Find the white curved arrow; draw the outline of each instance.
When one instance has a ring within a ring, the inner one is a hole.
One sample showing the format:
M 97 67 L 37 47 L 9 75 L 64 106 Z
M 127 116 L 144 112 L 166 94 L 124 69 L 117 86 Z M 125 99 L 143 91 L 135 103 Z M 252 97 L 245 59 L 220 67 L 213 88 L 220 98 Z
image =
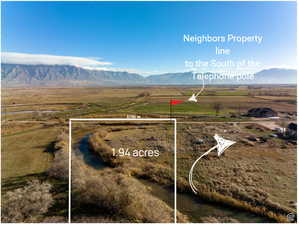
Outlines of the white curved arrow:
M 196 195 L 198 191 L 193 182 L 193 171 L 195 166 L 200 159 L 204 156 L 210 153 L 212 150 L 217 149 L 217 152 L 218 158 L 227 148 L 236 143 L 236 142 L 225 139 L 216 134 L 215 133 L 214 138 L 217 142 L 217 145 L 211 148 L 206 152 L 199 157 L 193 164 L 189 172 L 189 184 L 192 190 Z
M 203 91 L 205 86 L 204 82 L 204 78 L 202 81 L 202 87 L 200 91 L 195 94 L 194 92 L 192 95 L 188 100 L 189 101 L 197 102 L 198 101 L 197 98 L 202 92 Z

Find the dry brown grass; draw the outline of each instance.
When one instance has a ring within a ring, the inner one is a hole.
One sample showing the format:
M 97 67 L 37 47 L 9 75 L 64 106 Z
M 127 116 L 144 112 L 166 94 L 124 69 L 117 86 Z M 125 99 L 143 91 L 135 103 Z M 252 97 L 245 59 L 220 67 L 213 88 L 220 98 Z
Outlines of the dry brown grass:
M 164 159 L 162 155 L 160 155 L 161 161 L 166 160 L 166 164 L 156 161 L 145 158 L 141 159 L 134 159 L 130 157 L 126 156 L 119 157 L 113 155 L 111 146 L 106 143 L 104 139 L 109 134 L 107 130 L 99 129 L 90 137 L 89 141 L 91 148 L 98 154 L 99 154 L 103 161 L 112 167 L 116 168 L 116 169 L 124 174 L 141 178 L 148 179 L 157 183 L 165 185 L 170 187 L 174 185 L 174 178 L 173 169 L 170 165 L 173 159 L 173 153 L 163 152 L 161 154 L 167 154 Z M 135 137 L 132 141 L 136 146 L 141 140 Z M 125 140 L 129 142 L 129 138 L 126 137 Z M 161 139 L 158 142 L 160 146 Z M 116 136 L 120 139 L 121 137 Z
M 173 222 L 174 211 L 163 201 L 151 195 L 147 188 L 135 178 L 116 172 L 115 169 L 104 169 L 100 171 L 96 171 L 87 167 L 82 161 L 74 158 L 73 161 L 72 180 L 73 182 L 72 187 L 74 187 L 72 201 L 83 203 L 93 204 L 99 207 L 105 208 L 119 215 L 124 215 L 124 217 L 137 222 L 160 222 L 169 223 Z M 180 221 L 186 221 L 186 218 L 180 215 Z
M 252 147 L 246 146 L 239 140 L 249 135 L 248 130 L 244 130 L 237 126 L 229 126 L 228 124 L 216 125 L 196 126 L 191 126 L 183 128 L 188 131 L 181 131 L 184 135 L 179 135 L 178 146 L 178 171 L 179 175 L 178 182 L 178 189 L 183 192 L 191 192 L 187 180 L 188 171 L 195 159 L 207 149 L 215 144 L 214 140 L 204 134 L 215 132 L 228 139 L 237 140 L 237 144 L 231 147 L 227 153 L 219 158 L 212 153 L 198 164 L 194 171 L 194 180 L 199 191 L 200 198 L 210 201 L 228 205 L 264 216 L 279 222 L 286 222 L 286 215 L 295 210 L 288 206 L 288 202 L 293 199 L 296 193 L 295 184 L 295 169 L 296 165 L 295 158 L 295 152 L 292 145 L 288 145 L 287 149 L 280 149 L 280 140 L 270 139 L 263 143 L 256 141 Z M 200 138 L 204 140 L 204 144 L 198 145 L 191 143 L 196 138 Z M 287 194 L 283 191 L 285 186 L 290 186 Z M 261 135 L 262 131 L 250 135 Z M 189 145 L 189 148 L 184 147 Z
M 123 164 L 125 160 L 129 160 L 129 158 L 125 157 L 117 157 L 113 155 L 113 153 L 112 149 L 109 145 L 105 143 L 104 139 L 108 133 L 108 132 L 102 129 L 100 129 L 89 138 L 89 143 L 91 147 L 95 153 L 99 154 L 103 161 L 113 167 L 119 166 L 119 165 Z
M 202 220 L 203 223 L 241 223 L 237 220 L 232 218 L 226 217 L 215 217 L 209 216 L 207 217 L 203 217 Z
M 127 218 L 131 221 L 144 222 L 173 222 L 173 209 L 164 202 L 158 198 L 153 196 L 146 186 L 135 178 L 148 179 L 160 184 L 165 184 L 169 186 L 173 186 L 173 172 L 169 166 L 165 166 L 142 159 L 133 159 L 130 157 L 117 157 L 113 156 L 111 146 L 106 143 L 107 136 L 113 129 L 109 129 L 99 128 L 89 139 L 89 143 L 94 152 L 98 154 L 104 162 L 112 168 L 107 168 L 100 171 L 96 171 L 88 167 L 79 159 L 74 155 L 72 161 L 73 186 L 76 190 L 72 192 L 77 194 L 77 201 L 97 205 L 98 207 L 107 209 L 115 214 L 122 215 L 124 219 Z M 178 220 L 183 222 L 188 221 L 186 217 L 178 212 Z M 114 131 L 119 131 L 124 129 L 114 129 Z
M 248 192 L 236 185 L 236 180 L 231 182 L 231 184 L 227 183 L 227 179 L 224 177 L 236 178 L 240 184 L 247 184 L 248 187 L 253 186 L 247 182 L 253 182 L 254 177 L 248 178 L 247 173 L 254 171 L 259 167 L 244 167 L 240 163 L 238 168 L 227 168 L 223 165 L 224 161 L 214 161 L 213 165 L 212 168 L 209 164 L 213 161 L 209 160 L 204 162 L 204 168 L 209 168 L 209 171 L 204 170 L 203 176 L 198 179 L 203 180 L 203 177 L 210 177 L 205 173 L 214 174 L 218 171 L 222 171 L 226 174 L 217 174 L 216 179 L 208 180 L 201 182 L 195 182 L 195 183 L 199 190 L 200 198 L 212 202 L 226 205 L 261 215 L 280 222 L 285 222 L 285 216 L 290 210 L 279 205 L 273 202 L 269 201 L 267 193 L 254 187 L 254 196 L 249 195 L 252 192 Z M 120 173 L 150 180 L 163 185 L 171 187 L 173 184 L 173 170 L 168 166 L 164 166 L 159 164 L 146 161 L 130 160 L 130 158 L 122 158 L 122 163 L 114 161 L 115 159 L 112 155 L 111 147 L 103 140 L 107 134 L 105 131 L 102 136 L 100 132 L 91 139 L 91 145 L 97 147 L 96 152 L 101 155 L 104 161 L 109 163 Z M 189 192 L 191 191 L 188 183 L 186 179 L 179 176 L 177 183 L 179 192 Z M 237 172 L 239 175 L 229 174 L 232 172 Z M 199 174 L 203 173 L 201 165 L 201 170 Z

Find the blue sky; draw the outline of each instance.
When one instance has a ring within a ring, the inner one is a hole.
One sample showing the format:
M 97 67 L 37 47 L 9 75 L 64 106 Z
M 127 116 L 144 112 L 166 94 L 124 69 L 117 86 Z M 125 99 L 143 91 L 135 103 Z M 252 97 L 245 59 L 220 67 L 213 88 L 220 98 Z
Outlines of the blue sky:
M 92 65 L 95 61 L 106 62 L 95 66 L 120 69 L 126 69 L 146 74 L 157 73 L 186 71 L 184 60 L 230 60 L 252 59 L 262 63 L 262 68 L 277 67 L 283 67 L 292 68 L 296 67 L 296 2 L 140 2 L 2 2 L 1 22 L 2 28 L 2 52 L 6 52 L 78 57 L 90 60 L 88 65 Z M 225 43 L 200 45 L 183 42 L 183 34 L 202 35 L 226 35 L 230 33 L 237 35 L 263 35 L 263 41 L 261 45 L 251 43 L 246 45 Z M 215 46 L 230 48 L 233 53 L 229 56 L 215 56 Z M 28 57 L 20 54 L 19 57 Z

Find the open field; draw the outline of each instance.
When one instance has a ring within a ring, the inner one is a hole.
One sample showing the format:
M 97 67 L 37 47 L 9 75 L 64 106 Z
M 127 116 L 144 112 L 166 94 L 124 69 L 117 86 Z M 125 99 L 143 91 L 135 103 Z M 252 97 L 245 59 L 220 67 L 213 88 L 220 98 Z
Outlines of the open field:
M 88 116 L 97 116 L 116 114 L 122 115 L 128 113 L 149 114 L 169 116 L 169 100 L 173 98 L 180 100 L 186 100 L 190 95 L 192 89 L 196 90 L 195 88 L 179 87 L 158 87 L 108 88 L 100 87 L 98 88 L 44 88 L 10 89 L 4 90 L 3 94 L 4 98 L 3 102 L 4 108 L 1 110 L 7 114 L 3 115 L 4 119 L 32 119 L 37 118 L 41 120 Z M 198 104 L 189 103 L 176 105 L 173 109 L 174 115 L 214 116 L 213 103 L 220 102 L 223 108 L 220 112 L 220 115 L 227 116 L 231 113 L 245 113 L 249 109 L 253 107 L 269 107 L 279 112 L 292 113 L 296 113 L 296 96 L 295 89 L 291 87 L 283 87 L 277 86 L 276 89 L 270 88 L 263 88 L 264 92 L 268 93 L 268 97 L 263 96 L 253 95 L 254 91 L 244 87 L 239 91 L 240 87 L 217 88 L 207 88 L 206 94 L 201 97 Z M 27 113 L 23 111 L 38 111 L 34 113 Z M 210 89 L 213 90 L 213 94 L 208 95 Z M 149 94 L 144 97 L 142 93 Z M 12 114 L 12 112 L 18 112 L 18 114 Z M 53 112 L 43 112 L 44 111 L 55 111 Z M 247 91 L 247 95 L 243 94 Z
M 39 127 L 32 129 L 28 128 L 14 134 L 3 136 L 2 149 L 2 176 L 3 178 L 15 176 L 19 176 L 38 173 L 43 172 L 48 169 L 51 163 L 53 156 L 46 150 L 51 147 L 51 142 L 56 138 L 58 130 L 57 128 L 49 128 Z
M 177 168 L 178 202 L 178 219 L 182 222 L 272 222 L 286 222 L 286 214 L 295 212 L 296 194 L 296 142 L 274 136 L 271 128 L 279 128 L 297 120 L 296 115 L 296 86 L 253 87 L 241 86 L 208 86 L 198 103 L 184 103 L 173 106 L 172 116 L 178 120 L 177 146 L 178 154 Z M 14 220 L 18 222 L 54 221 L 59 222 L 67 220 L 68 158 L 68 118 L 75 118 L 154 118 L 169 118 L 169 101 L 173 99 L 186 101 L 197 87 L 179 86 L 162 87 L 133 87 L 47 88 L 4 89 L 2 93 L 2 167 L 3 197 L 9 192 L 26 186 L 26 182 L 35 179 L 52 185 L 53 201 L 46 213 L 38 214 L 32 218 L 21 218 Z M 137 125 L 123 124 L 77 123 L 73 126 L 72 138 L 74 152 L 82 145 L 101 158 L 101 162 L 90 160 L 75 153 L 72 161 L 76 167 L 73 180 L 75 189 L 72 210 L 72 220 L 78 222 L 173 222 L 173 187 L 174 183 L 173 170 L 173 126 L 168 124 L 162 125 L 146 123 Z M 193 180 L 200 191 L 199 195 L 194 195 L 188 184 L 188 174 L 193 161 L 216 143 L 212 136 L 216 133 L 223 137 L 238 142 L 219 159 L 213 152 L 195 167 Z M 156 157 L 111 157 L 111 147 L 117 148 L 129 146 L 128 153 L 132 154 L 132 149 L 158 149 L 160 154 Z M 250 108 L 267 107 L 278 112 L 280 120 L 268 118 L 254 118 L 243 116 Z M 133 213 L 135 207 L 139 207 L 148 217 Z M 128 194 L 126 198 L 121 198 L 120 188 L 136 195 Z M 153 214 L 145 205 L 154 204 L 157 209 Z M 109 189 L 96 189 L 104 183 L 110 183 Z M 217 114 L 213 103 L 221 103 L 221 109 Z M 117 204 L 110 204 L 114 199 L 118 199 Z M 141 201 L 145 204 L 134 205 Z M 93 185 L 94 189 L 87 189 Z
M 267 209 L 271 212 L 275 212 L 279 215 L 285 215 L 296 210 L 294 203 L 296 198 L 296 146 L 286 141 L 274 138 L 269 138 L 270 130 L 257 125 L 239 124 L 222 124 L 216 125 L 207 123 L 200 126 L 193 124 L 180 126 L 178 145 L 178 177 L 182 177 L 188 180 L 188 172 L 194 160 L 216 143 L 211 136 L 205 135 L 216 133 L 223 137 L 238 142 L 220 158 L 216 157 L 216 152 L 210 154 L 202 160 L 195 169 L 193 178 L 200 193 L 208 198 L 219 198 L 220 203 L 229 202 L 229 198 L 235 199 L 236 202 L 231 204 L 240 204 L 249 203 L 249 205 L 244 206 L 247 210 L 267 215 Z M 191 144 L 197 139 L 203 140 L 203 143 Z M 216 194 L 223 195 L 223 199 L 216 196 Z M 249 138 L 257 141 L 247 141 L 248 136 Z M 182 186 L 182 192 L 187 191 Z M 261 207 L 258 211 L 254 207 Z M 275 215 L 273 219 L 280 219 Z M 262 137 L 268 137 L 264 139 L 258 140 Z

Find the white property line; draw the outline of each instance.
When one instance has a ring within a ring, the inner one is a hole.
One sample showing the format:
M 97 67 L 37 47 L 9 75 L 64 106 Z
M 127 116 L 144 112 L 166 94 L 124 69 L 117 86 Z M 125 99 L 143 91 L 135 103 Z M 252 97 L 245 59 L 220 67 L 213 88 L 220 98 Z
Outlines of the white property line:
M 142 118 L 138 119 L 130 118 L 70 118 L 69 121 L 69 196 L 68 194 L 69 198 L 68 205 L 69 203 L 68 216 L 68 223 L 71 223 L 71 171 L 71 157 L 72 147 L 71 138 L 72 130 L 71 132 L 72 126 L 72 121 L 173 121 L 174 123 L 174 223 L 177 223 L 177 144 L 176 146 L 177 138 L 177 122 L 175 118 L 156 118 L 150 119 L 152 118 L 146 118 L 142 119 Z

